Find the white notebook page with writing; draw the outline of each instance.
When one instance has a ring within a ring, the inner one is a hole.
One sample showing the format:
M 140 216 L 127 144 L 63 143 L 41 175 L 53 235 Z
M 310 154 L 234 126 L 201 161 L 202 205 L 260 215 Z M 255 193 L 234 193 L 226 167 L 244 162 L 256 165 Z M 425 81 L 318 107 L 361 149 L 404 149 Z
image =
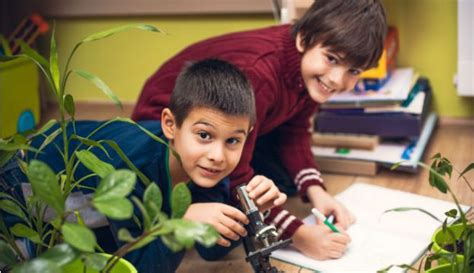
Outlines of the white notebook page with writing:
M 423 213 L 416 211 L 382 213 L 386 210 L 399 207 L 417 207 L 427 210 L 442 220 L 446 219 L 443 213 L 456 207 L 454 203 L 414 194 L 362 183 L 356 183 L 335 197 L 344 204 L 355 214 L 358 221 L 347 230 L 352 240 L 343 258 L 321 261 L 315 260 L 305 256 L 291 247 L 273 252 L 271 257 L 314 270 L 326 272 L 374 272 L 393 264 L 413 264 L 425 252 L 430 242 L 432 233 L 442 224 Z M 310 215 L 303 221 L 314 224 L 315 217 Z M 397 272 L 402 270 L 394 267 L 390 272 Z M 463 210 L 467 211 L 469 207 L 463 206 Z

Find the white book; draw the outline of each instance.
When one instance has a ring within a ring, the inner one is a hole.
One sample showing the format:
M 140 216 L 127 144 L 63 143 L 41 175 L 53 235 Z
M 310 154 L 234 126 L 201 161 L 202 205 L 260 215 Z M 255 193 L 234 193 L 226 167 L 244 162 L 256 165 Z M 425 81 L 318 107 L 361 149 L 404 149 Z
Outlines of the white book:
M 393 164 L 400 163 L 399 171 L 400 170 L 415 172 L 418 167 L 417 162 L 421 160 L 427 145 L 435 128 L 437 120 L 437 115 L 434 113 L 430 113 L 426 120 L 421 133 L 418 139 L 412 141 L 408 140 L 398 141 L 383 141 L 377 145 L 374 149 L 370 150 L 364 149 L 349 149 L 348 152 L 342 153 L 338 152 L 338 147 L 330 147 L 314 146 L 311 148 L 313 155 L 320 158 L 337 159 L 347 159 L 367 161 L 380 163 L 386 166 L 392 166 Z
M 387 210 L 399 207 L 416 207 L 424 209 L 432 213 L 441 220 L 445 219 L 444 212 L 456 208 L 455 203 L 391 189 L 383 187 L 361 183 L 356 183 L 335 197 L 356 215 L 357 221 L 347 231 L 352 240 L 344 256 L 340 258 L 322 261 L 315 260 L 305 256 L 290 246 L 290 247 L 273 252 L 272 257 L 276 259 L 314 270 L 325 272 L 374 272 L 394 264 L 414 264 L 426 250 L 431 240 L 431 236 L 441 223 L 418 211 L 394 212 L 382 213 Z M 315 224 L 315 217 L 310 214 L 303 222 L 310 224 Z M 402 269 L 394 267 L 389 272 L 402 272 Z M 467 211 L 470 207 L 462 206 L 463 210 Z
M 414 72 L 413 68 L 396 68 L 393 74 L 386 84 L 379 90 L 375 92 L 362 92 L 348 91 L 333 95 L 328 101 L 327 104 L 348 103 L 377 102 L 378 101 L 391 102 L 400 102 L 406 99 L 413 85 Z

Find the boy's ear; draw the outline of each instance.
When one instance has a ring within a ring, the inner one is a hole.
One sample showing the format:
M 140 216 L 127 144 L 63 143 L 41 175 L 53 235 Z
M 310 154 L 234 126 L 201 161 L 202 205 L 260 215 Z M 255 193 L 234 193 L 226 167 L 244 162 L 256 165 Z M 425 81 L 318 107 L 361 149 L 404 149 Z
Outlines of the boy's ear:
M 172 140 L 174 139 L 174 135 L 176 128 L 176 122 L 175 118 L 173 114 L 169 108 L 165 108 L 162 112 L 161 117 L 161 121 L 162 129 L 164 134 L 168 140 Z
M 296 36 L 296 42 L 295 40 L 297 50 L 299 51 L 297 52 L 304 53 L 305 49 L 305 46 L 302 39 L 301 32 L 298 32 Z

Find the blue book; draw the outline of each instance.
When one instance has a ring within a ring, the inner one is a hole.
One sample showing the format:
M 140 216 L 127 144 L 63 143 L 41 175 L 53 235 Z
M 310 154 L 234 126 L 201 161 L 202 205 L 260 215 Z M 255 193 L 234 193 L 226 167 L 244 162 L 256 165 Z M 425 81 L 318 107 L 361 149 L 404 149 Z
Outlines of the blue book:
M 415 86 L 418 91 L 412 92 L 414 95 L 419 92 L 424 92 L 425 96 L 421 113 L 417 114 L 393 111 L 387 112 L 380 112 L 368 113 L 364 111 L 352 109 L 326 109 L 317 113 L 315 120 L 315 131 L 322 133 L 368 134 L 369 135 L 376 135 L 385 138 L 391 138 L 402 137 L 415 138 L 420 135 L 422 128 L 431 104 L 431 87 L 427 78 L 420 78 Z M 410 96 L 406 100 L 411 99 Z

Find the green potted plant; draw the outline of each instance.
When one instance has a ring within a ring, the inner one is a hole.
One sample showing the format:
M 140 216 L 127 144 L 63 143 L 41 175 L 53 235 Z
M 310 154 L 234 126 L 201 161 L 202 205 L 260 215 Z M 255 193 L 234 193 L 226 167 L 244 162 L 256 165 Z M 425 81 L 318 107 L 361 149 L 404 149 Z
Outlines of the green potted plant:
M 418 268 L 415 268 L 410 265 L 392 265 L 379 271 L 381 272 L 387 272 L 391 267 L 395 266 L 420 272 L 422 271 L 434 273 L 470 273 L 474 272 L 474 223 L 473 219 L 468 219 L 455 194 L 450 187 L 448 181 L 452 179 L 453 170 L 458 173 L 456 182 L 461 183 L 465 183 L 470 191 L 474 193 L 474 188 L 465 175 L 474 169 L 474 163 L 471 163 L 462 170 L 457 170 L 449 160 L 438 153 L 432 157 L 432 162 L 430 166 L 420 162 L 416 163 L 429 171 L 429 181 L 430 185 L 445 194 L 449 194 L 456 205 L 456 209 L 445 212 L 446 218 L 442 220 L 425 210 L 418 208 L 406 207 L 394 208 L 384 212 L 397 212 L 415 210 L 419 211 L 439 221 L 443 225 L 432 235 L 432 241 L 429 247 L 430 251 L 422 258 Z M 398 167 L 400 162 L 391 168 L 394 169 Z
M 191 202 L 190 192 L 183 182 L 173 188 L 171 198 L 171 219 L 161 211 L 162 197 L 159 187 L 140 172 L 125 155 L 117 144 L 108 140 L 95 140 L 67 133 L 68 124 L 74 128 L 75 116 L 75 108 L 73 95 L 67 93 L 67 82 L 69 77 L 74 74 L 91 82 L 110 98 L 121 108 L 121 103 L 109 87 L 99 78 L 88 71 L 77 69 L 69 69 L 70 61 L 80 46 L 86 43 L 96 41 L 132 28 L 155 32 L 161 32 L 151 25 L 126 25 L 91 35 L 76 44 L 69 56 L 61 74 L 59 67 L 54 30 L 51 37 L 49 61 L 25 43 L 21 43 L 22 53 L 14 56 L 5 51 L 7 56 L 0 57 L 0 61 L 4 62 L 19 58 L 27 58 L 34 62 L 42 72 L 56 100 L 59 111 L 59 120 L 52 119 L 37 131 L 14 135 L 6 139 L 0 139 L 0 166 L 6 163 L 20 150 L 39 153 L 57 137 L 62 137 L 65 148 L 61 151 L 66 168 L 55 174 L 48 165 L 38 160 L 20 161 L 20 166 L 28 178 L 33 193 L 24 204 L 7 193 L 0 192 L 0 215 L 3 211 L 22 220 L 11 228 L 0 218 L 0 270 L 24 273 L 47 272 L 136 272 L 132 265 L 123 259 L 124 255 L 147 244 L 160 237 L 167 246 L 175 251 L 192 247 L 196 241 L 206 246 L 212 246 L 220 236 L 210 225 L 191 222 L 181 218 Z M 79 209 L 71 210 L 66 207 L 66 201 L 86 177 L 75 177 L 74 172 L 80 163 L 92 172 L 91 176 L 100 176 L 100 182 L 88 205 L 109 218 L 119 220 L 138 219 L 133 213 L 133 204 L 127 197 L 134 187 L 138 176 L 145 185 L 146 189 L 142 198 L 130 197 L 141 213 L 143 233 L 138 236 L 133 237 L 127 229 L 120 229 L 118 235 L 119 239 L 125 243 L 114 253 L 107 254 L 98 246 L 96 238 L 91 229 L 86 226 Z M 100 160 L 89 150 L 94 147 L 104 149 L 105 143 L 113 148 L 128 165 L 129 170 L 115 170 L 113 166 Z M 26 258 L 15 242 L 15 238 L 25 238 L 36 245 L 35 258 Z M 133 123 L 153 139 L 167 145 L 164 141 L 131 120 L 127 118 L 115 118 L 105 123 L 94 132 L 114 122 L 124 122 Z M 86 149 L 69 151 L 68 145 L 73 140 L 78 141 Z M 39 136 L 45 137 L 38 150 L 30 146 L 31 140 Z M 53 219 L 46 220 L 45 215 L 47 210 L 54 210 Z M 57 124 L 57 129 L 51 132 L 51 128 Z M 7 43 L 1 38 L 4 48 Z M 68 220 L 74 217 L 74 223 Z

